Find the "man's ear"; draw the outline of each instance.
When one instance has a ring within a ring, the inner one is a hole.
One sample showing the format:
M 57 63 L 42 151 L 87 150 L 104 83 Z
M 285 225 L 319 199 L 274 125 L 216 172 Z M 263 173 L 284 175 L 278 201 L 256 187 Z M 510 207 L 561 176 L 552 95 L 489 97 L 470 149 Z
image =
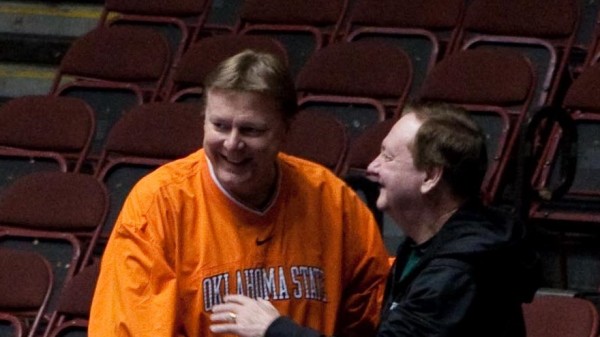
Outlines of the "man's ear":
M 420 189 L 422 194 L 426 194 L 433 190 L 433 189 L 440 184 L 444 171 L 443 166 L 435 166 L 425 170 L 424 180 L 421 185 Z

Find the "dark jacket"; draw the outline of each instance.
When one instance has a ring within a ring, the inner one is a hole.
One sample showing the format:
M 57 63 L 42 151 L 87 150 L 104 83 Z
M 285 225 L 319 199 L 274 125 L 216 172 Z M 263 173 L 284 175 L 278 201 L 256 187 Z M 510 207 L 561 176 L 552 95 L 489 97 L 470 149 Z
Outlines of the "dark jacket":
M 378 337 L 396 336 L 425 337 L 482 337 L 520 337 L 525 335 L 521 304 L 531 300 L 541 280 L 540 264 L 536 254 L 527 244 L 524 227 L 502 212 L 484 207 L 477 202 L 469 202 L 456 211 L 434 237 L 424 245 L 416 246 L 407 238 L 399 245 L 396 262 L 391 271 L 387 286 Z M 292 336 L 320 336 L 317 332 L 296 325 L 287 318 L 278 318 L 268 330 L 265 337 Z M 409 254 L 414 249 L 421 255 L 412 269 L 401 278 Z
M 422 256 L 413 269 L 403 279 L 399 278 L 411 246 L 410 239 L 406 239 L 398 248 L 397 263 L 392 269 L 386 290 L 385 302 L 378 336 L 448 336 L 520 337 L 525 335 L 521 304 L 531 300 L 541 281 L 541 270 L 537 254 L 528 246 L 523 226 L 502 212 L 484 207 L 473 201 L 464 205 L 453 215 L 436 235 L 423 247 L 413 247 L 422 250 Z

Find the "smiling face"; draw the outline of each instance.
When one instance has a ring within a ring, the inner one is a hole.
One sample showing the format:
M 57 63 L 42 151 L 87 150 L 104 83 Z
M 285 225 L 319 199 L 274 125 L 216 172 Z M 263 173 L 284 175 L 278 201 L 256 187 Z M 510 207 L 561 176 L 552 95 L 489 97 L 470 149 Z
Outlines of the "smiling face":
M 277 177 L 276 157 L 287 132 L 287 127 L 277 103 L 272 97 L 257 92 L 220 89 L 213 88 L 208 91 L 206 98 L 204 148 L 209 159 L 213 166 L 216 177 L 223 187 L 234 197 L 239 201 L 251 207 L 260 208 L 270 199 L 276 183 Z
M 391 214 L 414 207 L 421 195 L 421 188 L 427 177 L 426 172 L 417 169 L 414 165 L 413 157 L 409 147 L 422 123 L 412 112 L 403 116 L 393 127 L 382 143 L 381 151 L 378 157 L 369 164 L 367 173 L 369 178 L 380 185 L 380 192 L 377 202 L 377 206 L 380 210 L 389 212 Z

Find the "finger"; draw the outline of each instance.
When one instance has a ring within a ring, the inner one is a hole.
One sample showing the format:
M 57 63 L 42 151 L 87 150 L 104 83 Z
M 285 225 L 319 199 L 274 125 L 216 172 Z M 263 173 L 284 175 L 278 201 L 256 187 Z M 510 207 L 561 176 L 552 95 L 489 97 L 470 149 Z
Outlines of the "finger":
M 229 323 L 225 323 L 223 324 L 210 324 L 209 329 L 214 333 L 230 333 L 237 334 L 237 328 L 235 324 Z
M 251 298 L 244 295 L 236 294 L 232 294 L 234 295 L 226 295 L 223 300 L 227 303 L 233 303 L 242 304 L 249 303 L 254 301 L 255 300 Z
M 271 305 L 271 302 L 262 298 L 258 298 L 257 300 L 259 304 L 264 305 Z
M 231 312 L 220 312 L 222 313 L 218 313 L 212 314 L 210 316 L 210 320 L 214 322 L 226 322 L 234 324 L 237 317 L 237 315 Z
M 270 301 L 260 298 L 257 301 L 259 306 L 263 308 L 274 308 L 273 304 Z
M 220 311 L 218 312 L 213 312 L 213 314 L 209 316 L 212 317 L 216 317 L 214 318 L 223 321 L 235 321 L 236 317 L 237 319 L 237 315 L 235 312 L 231 311 Z
M 228 302 L 230 303 L 225 303 L 214 305 L 211 309 L 213 313 L 224 312 L 237 312 L 240 306 L 240 304 Z

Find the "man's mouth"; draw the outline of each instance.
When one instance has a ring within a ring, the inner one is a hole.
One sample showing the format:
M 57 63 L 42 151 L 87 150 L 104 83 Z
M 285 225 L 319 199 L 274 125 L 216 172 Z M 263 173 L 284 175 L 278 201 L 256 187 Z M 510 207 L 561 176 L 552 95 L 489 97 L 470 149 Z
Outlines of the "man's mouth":
M 226 162 L 232 165 L 237 166 L 241 166 L 246 164 L 252 159 L 248 158 L 231 158 L 224 155 L 221 155 L 221 158 Z
M 368 172 L 366 172 L 365 177 L 366 178 L 372 182 L 377 183 L 379 185 L 380 185 L 377 180 L 377 176 L 375 174 Z

